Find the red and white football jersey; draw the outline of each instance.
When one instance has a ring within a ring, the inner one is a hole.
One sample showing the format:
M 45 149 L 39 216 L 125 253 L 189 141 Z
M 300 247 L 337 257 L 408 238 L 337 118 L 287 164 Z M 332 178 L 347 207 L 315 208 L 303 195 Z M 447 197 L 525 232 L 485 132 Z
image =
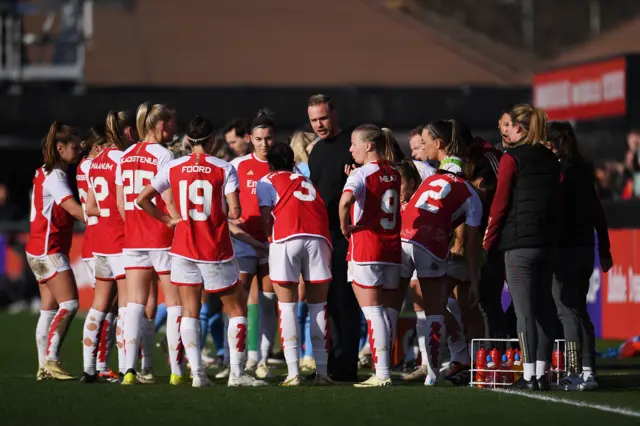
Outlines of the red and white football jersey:
M 273 208 L 272 213 L 274 220 L 271 242 L 281 242 L 297 236 L 308 236 L 325 238 L 331 245 L 328 224 L 328 216 L 325 204 L 318 194 L 316 189 L 309 179 L 299 174 L 287 171 L 276 171 L 268 174 L 259 181 L 257 187 L 257 194 L 260 207 L 266 206 Z
M 463 222 L 470 226 L 480 226 L 482 215 L 482 206 L 478 195 L 468 182 L 453 174 L 441 171 L 425 179 L 415 193 L 402 213 L 402 228 L 401 237 L 403 241 L 418 245 L 429 252 L 438 259 L 445 260 L 449 254 L 450 240 L 453 230 Z
M 89 187 L 94 193 L 96 201 L 100 210 L 100 216 L 93 235 L 96 242 L 93 247 L 93 253 L 100 255 L 106 255 L 121 254 L 124 246 L 124 229 L 125 225 L 117 206 L 117 199 L 116 186 L 121 183 L 119 178 L 120 172 L 119 167 L 123 152 L 114 148 L 106 148 L 92 161 L 89 173 Z
M 142 191 L 153 179 L 161 168 L 166 166 L 173 158 L 171 152 L 164 147 L 156 143 L 140 142 L 131 146 L 123 153 L 120 164 L 121 179 L 115 183 L 123 186 L 125 202 L 125 249 L 136 250 L 142 250 L 167 249 L 171 246 L 173 238 L 173 230 L 155 219 L 136 205 L 135 200 Z M 160 210 L 166 211 L 166 204 L 160 195 L 152 200 Z
M 77 186 L 80 200 L 83 210 L 85 213 L 85 223 L 86 225 L 83 237 L 82 248 L 82 259 L 89 259 L 93 258 L 92 243 L 94 228 L 98 221 L 98 217 L 88 217 L 86 214 L 86 204 L 88 197 L 88 182 L 87 177 L 92 160 L 91 158 L 85 157 L 80 162 L 77 168 L 76 175 Z
M 254 153 L 250 154 L 234 159 L 231 163 L 236 170 L 240 186 L 240 190 L 239 197 L 242 208 L 242 214 L 241 219 L 244 223 L 243 229 L 254 238 L 262 242 L 266 242 L 267 240 L 259 209 L 257 193 L 257 182 L 271 171 L 267 162 L 259 160 Z
M 59 168 L 55 168 L 48 174 L 42 166 L 36 171 L 33 181 L 33 188 L 31 200 L 30 225 L 30 238 L 26 246 L 26 252 L 32 256 L 37 257 L 59 253 L 68 255 L 71 247 L 74 218 L 60 206 L 65 201 L 73 197 L 72 191 L 69 186 L 67 174 Z
M 175 235 L 170 254 L 199 262 L 216 263 L 230 261 L 234 256 L 228 225 L 226 195 L 238 190 L 238 181 L 236 171 L 229 163 L 212 156 L 201 154 L 192 154 L 172 161 L 160 171 L 151 184 L 160 194 L 171 187 L 176 204 L 183 220 L 175 227 Z
M 350 260 L 360 264 L 401 264 L 400 218 L 399 211 L 400 174 L 387 163 L 381 162 L 371 162 L 357 169 L 347 180 L 343 192 L 349 191 L 354 193 L 356 200 L 351 209 L 351 224 L 364 227 L 350 234 Z

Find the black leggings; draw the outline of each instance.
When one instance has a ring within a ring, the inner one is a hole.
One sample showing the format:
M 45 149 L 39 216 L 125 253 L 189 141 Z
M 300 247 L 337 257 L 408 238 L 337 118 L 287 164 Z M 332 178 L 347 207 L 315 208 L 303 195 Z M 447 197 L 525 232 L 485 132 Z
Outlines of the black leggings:
M 594 248 L 590 246 L 576 246 L 559 249 L 555 265 L 553 281 L 553 296 L 559 317 L 564 329 L 564 336 L 569 346 L 567 350 L 569 359 L 570 344 L 580 344 L 582 361 L 582 365 L 593 369 L 595 365 L 595 341 L 594 328 L 587 310 L 587 294 L 589 290 L 590 279 L 594 269 Z
M 552 284 L 554 250 L 550 248 L 522 248 L 505 251 L 505 271 L 517 318 L 517 331 L 524 363 L 533 363 L 537 361 L 551 362 L 555 330 L 556 312 L 551 290 Z

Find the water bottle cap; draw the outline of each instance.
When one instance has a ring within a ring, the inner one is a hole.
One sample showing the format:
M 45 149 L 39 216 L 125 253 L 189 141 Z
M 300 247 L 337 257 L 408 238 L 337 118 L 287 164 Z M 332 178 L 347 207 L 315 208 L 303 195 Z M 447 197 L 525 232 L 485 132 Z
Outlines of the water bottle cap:
M 502 361 L 504 362 L 508 361 L 508 359 L 506 355 L 503 355 L 502 357 Z
M 493 361 L 492 360 L 491 356 L 489 356 L 491 355 L 487 356 L 486 360 L 489 362 Z
M 520 360 L 521 358 L 520 359 L 520 354 L 516 353 L 515 356 L 515 360 Z

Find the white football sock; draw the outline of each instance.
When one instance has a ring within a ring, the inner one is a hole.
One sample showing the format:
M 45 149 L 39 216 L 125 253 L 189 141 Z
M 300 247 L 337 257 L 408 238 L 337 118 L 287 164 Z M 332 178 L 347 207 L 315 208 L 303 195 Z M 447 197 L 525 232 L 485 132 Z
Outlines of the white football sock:
M 427 324 L 426 315 L 424 311 L 416 311 L 416 330 L 418 345 L 420 351 L 421 357 L 421 366 L 424 367 L 428 366 L 427 358 L 428 358 L 426 349 L 427 331 Z
M 182 317 L 180 327 L 180 331 L 181 339 L 191 366 L 191 370 L 194 377 L 203 375 L 204 371 L 202 366 L 200 336 L 200 332 L 201 326 L 199 318 Z
M 266 363 L 272 346 L 277 324 L 277 319 L 275 310 L 277 301 L 275 293 L 261 292 L 259 294 L 259 312 L 260 348 L 260 361 Z
M 326 303 L 321 303 L 317 304 L 308 304 L 310 319 L 310 330 L 313 355 L 316 362 L 316 371 L 318 375 L 328 376 L 327 366 L 328 362 L 329 340 L 329 323 L 327 313 Z
M 182 357 L 183 347 L 180 335 L 180 326 L 182 314 L 182 306 L 173 306 L 167 308 L 167 314 L 166 333 L 171 370 L 171 374 L 182 376 Z
M 230 355 L 230 364 L 231 374 L 238 377 L 244 374 L 245 353 L 247 340 L 247 317 L 234 317 L 229 319 L 229 323 L 227 337 Z
M 300 374 L 299 367 L 299 360 L 300 356 L 299 347 L 299 325 L 297 319 L 297 303 L 285 303 L 279 302 L 278 307 L 280 315 L 280 336 L 283 348 L 284 354 L 288 369 L 288 375 L 286 380 L 292 379 Z
M 384 318 L 384 311 L 381 305 L 375 306 L 363 307 L 362 310 L 366 319 L 368 328 L 372 359 L 373 359 L 377 378 L 381 380 L 387 380 L 390 376 L 389 366 L 390 362 L 389 343 L 389 333 Z
M 114 342 L 116 327 L 116 315 L 110 311 L 106 316 L 102 323 L 98 347 L 97 360 L 97 371 L 100 372 L 108 370 L 108 363 L 110 352 Z
M 397 328 L 397 321 L 399 316 L 399 312 L 393 308 L 387 307 L 385 310 L 388 317 L 389 322 L 390 338 L 390 344 L 389 346 L 390 350 L 390 354 L 393 350 L 396 342 Z
M 123 336 L 125 351 L 125 372 L 130 369 L 135 370 L 141 337 L 141 327 L 144 317 L 145 305 L 133 303 L 128 303 L 126 314 L 126 321 L 124 324 L 124 336 Z
M 78 299 L 73 299 L 59 304 L 59 308 L 49 328 L 47 340 L 46 360 L 58 361 L 59 351 L 68 331 L 70 325 L 78 309 Z
M 536 378 L 540 378 L 546 374 L 547 362 L 538 360 L 537 362 L 536 360 Z
M 155 321 L 152 319 L 148 319 L 144 318 L 142 323 L 141 338 L 141 354 L 142 352 L 141 367 L 143 369 L 153 369 L 153 355 L 155 332 Z
M 116 322 L 116 345 L 118 349 L 118 367 L 119 373 L 123 374 L 126 373 L 126 356 L 125 351 L 124 328 L 125 320 L 127 309 L 126 307 L 118 307 L 118 314 Z
M 36 342 L 38 354 L 38 358 L 39 366 L 41 367 L 45 364 L 47 347 L 49 329 L 52 322 L 58 311 L 56 310 L 42 310 L 41 309 L 36 328 Z
M 228 335 L 229 319 L 228 315 L 223 313 L 224 323 L 224 332 L 223 336 L 224 342 L 223 348 L 224 352 L 223 359 L 223 364 L 228 365 L 229 365 L 230 361 L 230 354 L 229 343 L 227 335 Z
M 427 334 L 426 345 L 428 374 L 434 379 L 437 379 L 439 372 L 439 360 L 443 336 L 446 336 L 445 323 L 444 315 L 428 315 L 426 318 L 426 324 Z
M 534 376 L 535 372 L 536 364 L 534 363 L 523 363 L 523 376 L 525 380 L 530 381 L 531 381 Z
M 83 365 L 85 374 L 96 375 L 96 359 L 102 327 L 106 313 L 91 308 L 86 316 L 83 329 Z

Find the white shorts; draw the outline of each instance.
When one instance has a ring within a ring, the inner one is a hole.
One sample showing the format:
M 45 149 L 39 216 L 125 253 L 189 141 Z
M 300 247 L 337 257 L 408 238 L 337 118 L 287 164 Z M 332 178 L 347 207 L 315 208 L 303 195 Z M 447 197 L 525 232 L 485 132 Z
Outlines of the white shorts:
M 417 245 L 405 242 L 402 242 L 402 266 L 400 276 L 404 278 L 409 278 L 415 275 L 417 278 L 434 278 L 446 276 L 446 262 L 436 259 L 431 253 Z
M 26 253 L 27 261 L 39 284 L 43 284 L 57 276 L 61 272 L 71 269 L 70 262 L 67 255 L 60 253 L 36 257 Z
M 87 259 L 83 259 L 84 264 L 87 272 L 89 276 L 91 285 L 93 287 L 95 287 L 95 257 L 93 258 Z
M 171 271 L 171 258 L 168 250 L 155 250 L 143 251 L 125 250 L 123 253 L 125 270 L 130 270 L 151 269 L 155 270 L 158 275 L 169 275 Z
M 400 275 L 400 265 L 388 264 L 360 264 L 350 261 L 348 267 L 348 278 L 354 285 L 365 288 L 382 287 L 383 289 L 392 290 L 397 288 Z
M 95 264 L 95 280 L 110 281 L 124 279 L 126 276 L 124 254 L 110 255 L 109 256 L 94 254 Z
M 447 261 L 447 265 L 446 269 L 447 271 L 447 275 L 459 281 L 464 282 L 470 282 L 468 266 L 466 259 L 458 259 L 460 258 L 454 260 L 450 259 Z
M 220 263 L 210 263 L 198 262 L 186 259 L 176 256 L 172 256 L 171 280 L 172 284 L 179 286 L 197 286 L 204 285 L 205 292 L 216 293 L 226 290 L 234 286 L 239 281 L 239 273 L 238 266 L 234 259 Z
M 317 237 L 296 237 L 285 241 L 271 244 L 269 250 L 269 260 L 270 278 L 272 283 L 283 285 L 298 284 L 301 275 L 304 280 L 313 284 L 321 284 L 331 282 L 331 257 L 332 251 L 330 245 L 325 239 Z

